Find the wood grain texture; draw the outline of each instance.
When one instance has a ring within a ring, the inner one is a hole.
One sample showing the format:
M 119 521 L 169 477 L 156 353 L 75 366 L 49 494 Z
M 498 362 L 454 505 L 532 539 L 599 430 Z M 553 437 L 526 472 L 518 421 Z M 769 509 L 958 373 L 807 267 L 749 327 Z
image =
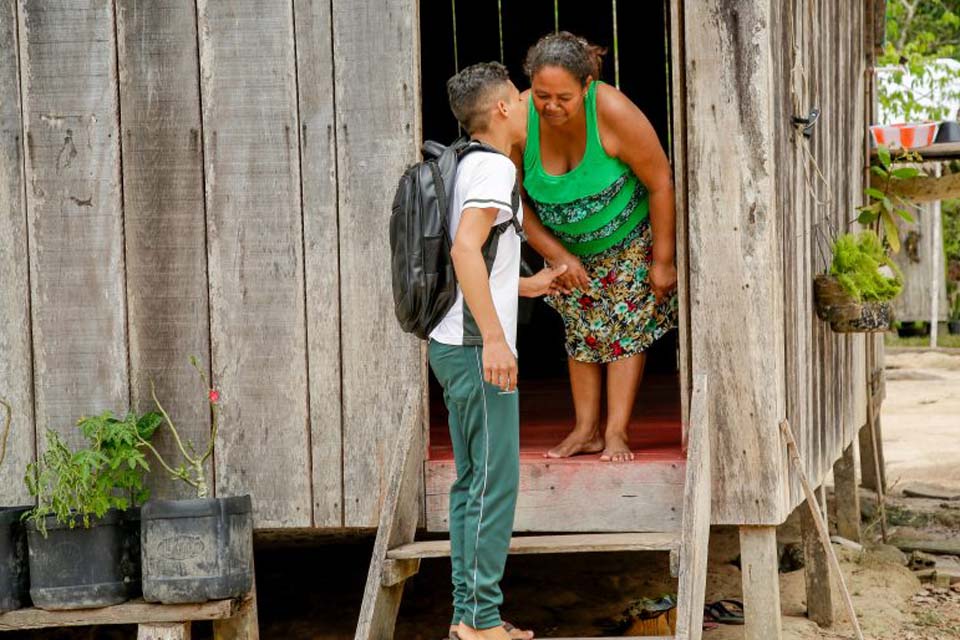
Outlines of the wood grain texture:
M 703 611 L 705 595 L 711 514 L 711 484 L 710 428 L 707 402 L 708 394 L 708 383 L 706 377 L 700 376 L 694 381 L 691 394 L 688 457 L 685 481 L 679 563 L 676 636 L 677 640 L 701 640 L 703 627 Z
M 343 486 L 340 345 L 339 244 L 337 213 L 337 185 L 331 18 L 329 1 L 311 0 L 296 0 L 294 4 L 299 98 L 300 140 L 307 325 L 314 527 L 337 527 L 343 524 Z
M 649 531 L 674 532 L 680 530 L 683 493 L 684 465 L 682 461 L 617 464 L 592 463 L 583 464 L 521 459 L 520 484 L 513 531 L 572 532 Z M 426 477 L 427 530 L 432 531 L 447 531 L 449 527 L 449 489 L 457 474 L 452 462 L 427 461 Z
M 36 430 L 41 436 L 49 428 L 66 435 L 68 443 L 76 446 L 82 439 L 74 424 L 80 416 L 109 409 L 122 414 L 129 404 L 125 295 L 116 62 L 113 3 L 106 0 L 69 1 L 21 0 L 19 8 L 20 53 L 26 156 L 27 205 L 30 252 Z
M 522 555 L 560 553 L 581 553 L 639 551 L 674 551 L 679 545 L 678 536 L 674 533 L 658 532 L 635 532 L 637 533 L 595 534 L 569 534 L 550 536 L 525 536 L 511 538 L 509 550 L 510 555 Z M 388 552 L 387 557 L 394 560 L 406 560 L 418 558 L 427 558 L 450 557 L 450 540 L 435 540 L 404 544 Z
M 936 242 L 934 224 L 939 224 L 939 218 L 933 214 L 937 203 L 928 203 L 921 206 L 913 214 L 917 224 L 909 224 L 899 221 L 902 246 L 901 251 L 893 256 L 895 262 L 903 273 L 904 279 L 903 292 L 892 302 L 895 320 L 909 323 L 915 321 L 930 322 L 932 316 L 933 270 L 938 269 L 940 274 L 937 288 L 938 304 L 938 321 L 946 321 L 949 308 L 946 293 L 943 248 L 942 242 Z M 957 180 L 960 185 L 960 174 L 956 174 Z
M 395 448 L 400 419 L 410 409 L 402 403 L 413 402 L 420 415 L 423 378 L 423 359 L 418 341 L 400 330 L 393 313 L 387 225 L 397 181 L 404 168 L 417 158 L 419 138 L 419 54 L 417 9 L 415 0 L 372 0 L 359 4 L 350 0 L 333 0 L 334 61 L 336 88 L 337 157 L 339 192 L 339 213 L 341 330 L 342 368 L 345 527 L 375 527 L 386 486 L 386 469 L 390 451 Z
M 163 605 L 146 603 L 141 600 L 136 600 L 117 605 L 94 609 L 59 611 L 46 611 L 34 608 L 22 609 L 0 614 L 0 631 L 61 627 L 119 624 L 160 623 L 224 619 L 236 615 L 241 604 L 239 600 L 219 600 L 198 604 Z
M 213 625 L 213 640 L 259 640 L 259 628 L 256 590 L 255 586 L 249 597 L 245 598 L 239 606 L 235 615 L 226 618 L 214 620 Z
M 122 138 L 124 221 L 127 263 L 126 288 L 128 302 L 132 406 L 139 411 L 156 410 L 150 391 L 150 380 L 155 382 L 157 395 L 182 435 L 203 448 L 209 438 L 210 414 L 203 382 L 189 363 L 191 354 L 198 357 L 209 374 L 209 330 L 206 241 L 196 10 L 194 0 L 118 0 L 116 4 Z M 177 498 L 195 496 L 195 491 L 185 483 L 172 481 L 153 459 L 149 485 L 155 498 Z M 170 465 L 180 461 L 180 453 L 169 430 L 162 427 L 153 440 Z
M 800 505 L 800 515 L 803 551 L 807 617 L 822 627 L 830 627 L 835 619 L 835 607 L 831 584 L 830 566 L 808 505 Z
M 834 495 L 836 530 L 838 535 L 853 541 L 860 542 L 861 538 L 860 524 L 861 516 L 854 450 L 855 444 L 851 443 L 844 451 L 843 455 L 836 461 L 833 468 L 834 474 Z
M 782 636 L 780 605 L 780 589 L 778 571 L 778 558 L 775 527 L 760 527 L 746 526 L 739 529 L 741 553 L 741 569 L 745 615 L 744 636 L 745 640 L 781 640 Z
M 212 365 L 215 385 L 221 389 L 222 419 L 215 459 L 218 496 L 252 494 L 256 510 L 255 527 L 310 526 L 312 505 L 307 386 L 304 285 L 296 81 L 292 7 L 288 4 L 269 5 L 251 0 L 226 3 L 199 1 L 198 7 L 208 243 Z
M 5 459 L 0 465 L 0 505 L 18 505 L 30 503 L 31 499 L 22 481 L 24 469 L 35 457 L 33 386 L 30 317 L 27 222 L 25 211 L 23 151 L 17 35 L 17 0 L 3 0 L 0 4 L 0 248 L 0 338 L 0 397 L 11 405 L 10 431 L 7 438 Z M 0 408 L 0 431 L 6 417 Z
M 137 640 L 191 640 L 191 623 L 187 622 L 184 623 L 142 624 L 138 626 L 137 635 Z
M 780 523 L 784 517 L 785 488 L 784 457 L 775 426 L 785 410 L 782 238 L 777 217 L 773 149 L 778 122 L 773 121 L 772 25 L 770 7 L 762 3 L 711 0 L 684 3 L 686 61 L 690 300 L 693 376 L 704 373 L 712 385 L 708 401 L 713 461 L 713 518 L 715 523 Z M 720 157 L 737 157 L 739 162 L 717 162 Z
M 401 416 L 397 439 L 387 471 L 387 489 L 379 516 L 377 534 L 372 553 L 355 636 L 355 640 L 378 640 L 382 638 L 392 638 L 402 595 L 404 583 L 384 578 L 389 550 L 411 543 L 414 538 L 419 520 L 423 477 L 423 442 L 422 419 L 418 393 L 415 389 L 407 392 L 404 404 L 405 410 Z

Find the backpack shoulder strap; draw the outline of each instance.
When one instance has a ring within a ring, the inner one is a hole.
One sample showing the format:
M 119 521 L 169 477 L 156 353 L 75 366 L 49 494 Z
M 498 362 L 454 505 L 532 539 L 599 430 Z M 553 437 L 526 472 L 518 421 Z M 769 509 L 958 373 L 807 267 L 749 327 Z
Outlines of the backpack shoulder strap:
M 512 214 L 511 219 L 493 227 L 493 233 L 498 236 L 505 232 L 508 228 L 513 227 L 522 242 L 526 241 L 527 237 L 519 220 L 518 215 L 520 210 L 521 202 L 519 189 L 519 185 L 515 180 L 511 196 L 511 204 Z M 462 161 L 463 157 L 472 152 L 481 151 L 498 154 L 507 157 L 506 154 L 488 144 L 478 140 L 461 138 L 454 145 L 462 145 L 458 150 L 458 161 Z

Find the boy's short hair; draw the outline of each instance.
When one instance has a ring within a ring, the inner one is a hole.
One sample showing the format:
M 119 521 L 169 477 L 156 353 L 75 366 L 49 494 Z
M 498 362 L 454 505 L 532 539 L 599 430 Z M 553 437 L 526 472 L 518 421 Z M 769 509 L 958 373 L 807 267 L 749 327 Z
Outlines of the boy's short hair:
M 490 124 L 490 111 L 492 99 L 498 96 L 510 80 L 507 68 L 498 62 L 487 62 L 472 65 L 462 70 L 447 81 L 447 89 L 450 106 L 455 116 L 463 128 L 470 134 L 485 130 Z

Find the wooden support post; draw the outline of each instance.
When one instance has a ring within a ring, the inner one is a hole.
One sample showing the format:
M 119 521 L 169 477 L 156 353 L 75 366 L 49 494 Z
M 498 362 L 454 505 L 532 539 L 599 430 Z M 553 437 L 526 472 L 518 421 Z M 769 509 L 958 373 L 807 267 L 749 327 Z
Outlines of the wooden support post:
M 213 627 L 214 640 L 259 640 L 259 629 L 256 590 L 255 585 L 250 594 L 241 605 L 237 615 L 228 619 L 214 620 Z
M 191 622 L 185 622 L 183 623 L 168 623 L 142 624 L 138 625 L 138 629 L 137 640 L 191 640 Z
M 886 486 L 882 453 L 882 441 L 880 431 L 880 422 L 874 402 L 873 383 L 868 385 L 867 424 L 864 430 L 866 434 L 861 431 L 860 437 L 861 447 L 861 461 L 862 469 L 870 468 L 873 481 L 873 489 L 877 495 L 877 503 L 882 541 L 886 544 L 887 540 L 885 505 L 885 494 Z M 863 455 L 863 446 L 865 440 L 870 455 Z M 867 486 L 867 474 L 864 473 L 864 485 Z M 865 458 L 868 458 L 867 463 L 863 463 Z
M 782 640 L 776 526 L 744 526 L 739 528 L 741 552 L 741 564 L 744 608 L 745 612 L 745 640 Z
M 852 442 L 844 451 L 842 457 L 836 461 L 833 468 L 835 489 L 834 494 L 834 502 L 838 535 L 853 541 L 860 542 L 860 520 L 861 516 L 854 455 L 854 446 Z
M 800 510 L 803 548 L 807 611 L 808 618 L 822 627 L 828 627 L 833 624 L 835 613 L 831 587 L 830 567 L 826 552 L 820 540 L 818 531 L 811 512 L 817 505 L 801 505 Z

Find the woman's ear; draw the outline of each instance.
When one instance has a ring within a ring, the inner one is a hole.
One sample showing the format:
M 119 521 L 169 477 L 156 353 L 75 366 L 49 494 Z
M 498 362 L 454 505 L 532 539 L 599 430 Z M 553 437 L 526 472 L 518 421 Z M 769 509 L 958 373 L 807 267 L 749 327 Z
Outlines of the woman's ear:
M 592 75 L 588 75 L 586 79 L 585 78 L 585 83 L 583 89 L 583 95 L 585 98 L 594 79 Z

